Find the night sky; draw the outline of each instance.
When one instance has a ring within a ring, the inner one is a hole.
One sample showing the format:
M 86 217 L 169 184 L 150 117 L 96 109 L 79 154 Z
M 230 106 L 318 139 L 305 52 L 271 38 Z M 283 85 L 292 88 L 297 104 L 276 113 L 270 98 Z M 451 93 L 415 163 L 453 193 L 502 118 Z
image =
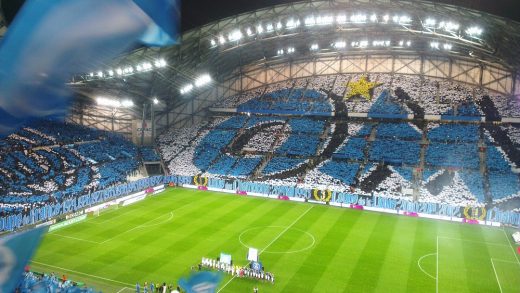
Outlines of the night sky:
M 195 27 L 203 25 L 215 20 L 241 13 L 278 4 L 294 2 L 300 2 L 292 0 L 186 0 L 182 1 L 182 30 L 185 31 Z M 520 22 L 520 0 L 442 0 L 430 1 L 435 2 L 451 4 L 484 11 L 501 16 L 507 17 Z M 10 22 L 18 10 L 25 0 L 0 0 L 1 2 L 3 11 L 7 21 Z

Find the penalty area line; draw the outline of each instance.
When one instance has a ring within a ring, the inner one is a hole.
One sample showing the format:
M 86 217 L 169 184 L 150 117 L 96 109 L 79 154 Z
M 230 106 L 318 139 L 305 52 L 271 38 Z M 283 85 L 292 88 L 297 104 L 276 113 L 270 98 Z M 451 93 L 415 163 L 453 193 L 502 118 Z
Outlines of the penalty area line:
M 131 284 L 127 283 L 107 278 L 90 274 L 85 273 L 73 270 L 60 267 L 43 263 L 32 260 L 31 263 L 32 263 L 43 266 L 60 270 L 76 274 L 94 278 L 101 280 L 112 282 L 127 286 L 134 286 Z

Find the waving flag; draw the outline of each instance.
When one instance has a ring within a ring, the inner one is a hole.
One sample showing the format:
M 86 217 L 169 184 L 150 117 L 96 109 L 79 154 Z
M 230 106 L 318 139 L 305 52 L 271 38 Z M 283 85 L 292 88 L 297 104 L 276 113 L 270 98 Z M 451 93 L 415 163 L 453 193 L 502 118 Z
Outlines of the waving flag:
M 117 0 L 103 1 L 81 0 L 27 0 L 9 28 L 0 46 L 0 130 L 0 134 L 7 134 L 23 122 L 33 118 L 64 118 L 71 93 L 65 84 L 73 74 L 101 70 L 105 62 L 139 43 L 156 46 L 173 45 L 177 39 L 179 16 L 179 0 Z
M 42 235 L 46 228 L 45 226 L 16 234 L 0 239 L 0 292 L 14 292 L 16 286 L 18 285 L 25 267 L 27 263 L 32 256 L 40 241 Z
M 222 278 L 221 274 L 212 272 L 204 271 L 205 272 L 200 272 L 192 275 L 187 279 L 184 278 L 180 279 L 179 284 L 186 292 L 191 293 L 212 293 L 216 291 L 216 289 Z

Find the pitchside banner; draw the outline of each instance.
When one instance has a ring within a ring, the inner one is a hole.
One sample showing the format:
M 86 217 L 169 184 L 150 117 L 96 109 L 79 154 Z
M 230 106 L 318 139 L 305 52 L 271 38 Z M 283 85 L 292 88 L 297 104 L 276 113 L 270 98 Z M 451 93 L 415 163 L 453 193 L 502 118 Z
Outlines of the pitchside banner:
M 151 120 L 146 120 L 145 119 L 144 124 L 142 120 L 133 120 L 132 125 L 132 139 L 135 144 L 140 145 L 141 143 L 141 138 L 144 133 L 144 138 L 143 142 L 144 144 L 148 144 L 152 143 L 152 125 Z

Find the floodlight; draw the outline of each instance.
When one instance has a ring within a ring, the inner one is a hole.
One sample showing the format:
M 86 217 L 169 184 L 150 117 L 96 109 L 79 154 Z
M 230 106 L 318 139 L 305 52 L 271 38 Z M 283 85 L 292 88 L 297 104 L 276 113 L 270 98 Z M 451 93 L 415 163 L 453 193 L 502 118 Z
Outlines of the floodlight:
M 344 41 L 336 41 L 333 45 L 334 47 L 338 49 L 345 48 L 346 46 L 346 42 Z
M 451 50 L 452 49 L 452 45 L 448 43 L 444 43 L 446 44 L 443 44 L 443 49 L 446 50 Z
M 398 45 L 402 47 L 404 45 L 404 41 L 402 40 L 401 41 L 400 40 L 398 44 L 400 44 Z
M 250 30 L 252 29 L 248 27 L 246 30 L 246 32 L 248 36 L 252 36 L 253 34 L 252 30 Z
M 411 41 L 408 40 L 406 43 L 406 46 L 409 47 L 411 46 Z
M 304 19 L 306 20 L 304 22 L 306 26 L 312 26 L 316 24 L 316 20 L 315 20 L 314 16 L 310 16 Z
M 116 73 L 119 75 L 122 75 L 123 74 L 123 70 L 121 68 L 117 68 L 119 69 L 116 69 Z
M 311 51 L 315 51 L 319 49 L 319 45 L 317 44 L 312 44 L 310 48 Z
M 92 71 L 89 75 L 90 77 L 94 77 L 94 73 Z
M 257 33 L 259 34 L 263 33 L 264 30 L 261 24 L 259 24 L 256 29 Z
M 114 71 L 113 70 L 109 70 L 108 72 L 109 76 L 113 76 L 114 75 Z
M 290 29 L 298 27 L 300 24 L 300 22 L 297 18 L 296 22 L 295 20 L 291 18 L 291 19 L 288 20 L 286 24 L 286 27 Z
M 221 34 L 219 37 L 219 42 L 221 45 L 225 44 L 226 40 L 225 39 Z
M 180 89 L 180 93 L 182 94 L 185 94 L 193 90 L 193 86 L 192 84 L 188 84 L 184 86 Z
M 216 41 L 213 39 L 211 39 L 210 42 L 212 47 L 216 46 Z
M 376 14 L 372 14 L 370 17 L 370 21 L 373 22 L 377 22 L 377 15 Z
M 385 15 L 383 16 L 383 20 L 386 24 L 388 22 L 390 17 L 388 16 L 390 15 Z
M 425 26 L 428 27 L 435 27 L 436 24 L 436 20 L 432 18 L 427 18 L 424 23 Z
M 412 19 L 408 16 L 404 15 L 405 16 L 401 16 L 399 19 L 399 23 L 402 24 L 408 24 L 412 22 Z
M 103 76 L 103 72 L 101 71 L 100 70 L 97 74 L 98 77 L 102 78 Z
M 160 59 L 156 60 L 154 64 L 155 64 L 155 67 L 160 68 L 165 67 L 167 64 L 165 60 L 163 59 Z
M 124 107 L 130 107 L 134 106 L 134 105 L 133 101 L 129 100 L 124 100 L 121 102 L 121 106 Z
M 281 30 L 282 28 L 282 23 L 280 22 L 279 21 L 276 25 L 277 30 Z
M 266 26 L 267 32 L 272 32 L 274 29 L 273 25 L 274 24 L 271 23 L 267 24 L 267 28 Z
M 467 28 L 465 32 L 471 37 L 478 37 L 482 34 L 483 30 L 480 27 L 474 26 Z
M 339 24 L 343 24 L 347 22 L 347 16 L 343 14 L 342 15 L 338 15 L 336 18 L 336 22 Z
M 242 32 L 238 29 L 232 31 L 228 36 L 229 41 L 239 41 L 243 36 Z
M 159 101 L 156 97 L 154 98 L 153 99 L 153 104 L 158 104 L 159 102 Z
M 434 49 L 439 49 L 439 43 L 437 42 L 430 42 L 430 47 Z
M 209 74 L 204 74 L 196 78 L 194 83 L 196 87 L 200 87 L 205 85 L 211 82 L 212 79 L 211 78 Z
M 144 70 L 142 66 L 139 64 L 136 66 L 136 70 L 139 71 L 143 71 Z
M 295 52 L 295 48 L 294 47 L 290 47 L 287 49 L 287 53 L 290 54 L 294 53 Z
M 277 52 L 277 55 L 283 55 L 284 54 L 284 50 L 283 49 L 279 49 Z
M 366 22 L 367 16 L 364 14 L 355 14 L 350 17 L 350 21 L 356 23 L 362 23 Z

